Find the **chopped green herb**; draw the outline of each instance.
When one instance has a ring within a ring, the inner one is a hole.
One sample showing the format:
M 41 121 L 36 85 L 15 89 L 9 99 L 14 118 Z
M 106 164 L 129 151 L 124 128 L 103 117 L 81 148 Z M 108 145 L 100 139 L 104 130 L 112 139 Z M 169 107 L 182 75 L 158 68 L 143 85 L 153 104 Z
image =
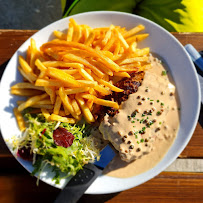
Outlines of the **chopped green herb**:
M 164 106 L 164 103 L 161 103 L 161 106 Z
M 140 142 L 144 142 L 144 139 L 141 139 Z
M 151 98 L 146 98 L 149 100 Z
M 163 122 L 159 122 L 160 126 L 162 123 Z
M 161 115 L 161 112 L 159 111 L 158 110 L 157 115 Z
M 146 118 L 149 119 L 149 117 Z
M 135 117 L 136 115 L 136 111 L 134 111 L 131 115 L 131 117 Z
M 142 116 L 143 117 L 146 115 L 143 113 Z
M 146 127 L 143 127 L 142 130 L 139 131 L 140 134 L 144 134 L 145 133 Z
M 139 140 L 138 142 L 137 140 L 137 144 L 140 144 Z
M 155 100 L 151 100 L 149 101 L 153 101 Z
M 159 103 L 159 100 L 157 100 L 157 103 Z
M 131 120 L 131 123 L 135 123 L 134 119 L 132 122 Z
M 162 75 L 165 76 L 163 75 L 167 75 L 167 71 L 162 71 Z
M 139 119 L 136 120 L 139 121 Z
M 141 123 L 145 120 L 143 119 L 141 119 L 140 122 Z

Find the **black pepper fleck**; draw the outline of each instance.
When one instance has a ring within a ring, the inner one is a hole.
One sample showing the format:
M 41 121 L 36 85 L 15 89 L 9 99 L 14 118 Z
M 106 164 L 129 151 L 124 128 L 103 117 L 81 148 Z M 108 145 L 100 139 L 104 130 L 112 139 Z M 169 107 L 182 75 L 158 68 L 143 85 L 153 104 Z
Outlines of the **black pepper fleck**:
M 140 147 L 139 149 L 138 147 L 136 151 L 138 152 L 141 151 Z
M 157 132 L 161 129 L 159 127 L 155 129 L 155 132 Z
M 129 149 L 133 149 L 134 147 L 134 145 L 130 145 L 129 148 Z
M 133 131 L 131 131 L 127 134 L 132 135 L 133 135 Z

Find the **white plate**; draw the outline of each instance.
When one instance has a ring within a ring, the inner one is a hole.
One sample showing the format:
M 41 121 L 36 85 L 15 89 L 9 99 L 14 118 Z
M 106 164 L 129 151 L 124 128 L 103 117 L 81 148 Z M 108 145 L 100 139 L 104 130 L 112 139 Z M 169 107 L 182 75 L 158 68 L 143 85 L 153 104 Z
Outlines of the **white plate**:
M 174 161 L 186 146 L 190 139 L 197 123 L 200 106 L 200 88 L 195 69 L 191 60 L 181 44 L 168 32 L 156 24 L 148 20 L 138 16 L 130 14 L 118 12 L 94 12 L 84 13 L 72 16 L 79 24 L 88 24 L 89 26 L 96 27 L 108 26 L 111 24 L 123 26 L 129 29 L 139 24 L 143 24 L 146 28 L 145 32 L 149 33 L 151 35 L 145 40 L 137 45 L 140 47 L 150 46 L 152 52 L 158 54 L 165 60 L 174 79 L 179 95 L 181 107 L 180 116 L 180 127 L 177 138 L 172 146 L 162 161 L 149 171 L 133 177 L 127 178 L 115 178 L 102 175 L 90 186 L 86 192 L 88 194 L 96 194 L 111 193 L 129 189 L 147 181 L 161 172 Z M 19 83 L 22 79 L 17 70 L 18 62 L 18 55 L 25 55 L 25 52 L 30 42 L 29 38 L 16 52 L 11 59 L 2 77 L 0 91 L 1 98 L 0 115 L 0 125 L 3 138 L 6 140 L 19 133 L 12 110 L 18 100 L 17 96 L 10 96 L 9 91 L 10 87 L 18 81 Z M 38 47 L 53 38 L 52 34 L 54 30 L 59 30 L 64 31 L 68 27 L 69 18 L 65 18 L 49 25 L 32 36 L 36 41 Z M 64 179 L 61 184 L 57 186 L 51 181 L 51 173 L 46 174 L 42 174 L 42 180 L 49 184 L 61 188 L 65 185 Z M 32 171 L 32 167 L 30 163 L 19 158 L 16 159 L 29 171 Z

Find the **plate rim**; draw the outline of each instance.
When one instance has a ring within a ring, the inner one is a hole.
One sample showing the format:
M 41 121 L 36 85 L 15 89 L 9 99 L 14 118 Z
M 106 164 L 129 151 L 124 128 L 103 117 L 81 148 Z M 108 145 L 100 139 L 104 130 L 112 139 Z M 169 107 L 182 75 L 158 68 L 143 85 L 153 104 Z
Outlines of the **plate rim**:
M 182 49 L 182 50 L 190 61 L 190 64 L 193 69 L 198 88 L 197 93 L 198 91 L 198 96 L 197 100 L 199 101 L 199 105 L 197 107 L 197 112 L 195 116 L 194 123 L 192 127 L 188 133 L 188 137 L 184 144 L 180 146 L 182 147 L 175 153 L 175 156 L 168 161 L 166 165 L 158 170 L 149 178 L 145 180 L 145 179 L 138 184 L 134 186 L 126 186 L 119 190 L 110 190 L 106 192 L 92 192 L 87 191 L 84 193 L 89 194 L 106 194 L 115 192 L 119 192 L 139 185 L 151 179 L 155 176 L 157 175 L 170 165 L 184 149 L 186 147 L 190 140 L 194 132 L 198 119 L 200 108 L 200 94 L 201 96 L 200 89 L 200 84 L 197 75 L 197 73 L 192 61 L 181 43 L 170 33 L 159 25 L 153 22 L 152 21 L 137 15 L 124 12 L 112 11 L 92 11 L 90 12 L 86 12 L 74 15 L 61 19 L 50 24 L 41 29 L 27 39 L 16 51 L 11 58 L 9 62 L 6 67 L 1 79 L 0 88 L 0 93 L 2 90 L 1 85 L 7 68 L 10 64 L 13 57 L 14 58 L 18 51 L 19 50 L 23 47 L 25 43 L 30 40 L 30 38 L 34 37 L 40 32 L 44 30 L 48 27 L 53 25 L 53 24 L 61 22 L 70 18 L 74 18 L 74 17 L 92 14 L 100 15 L 111 14 L 116 15 L 114 14 L 121 15 L 128 16 L 137 18 L 138 20 L 141 19 L 152 24 L 154 25 L 152 26 L 158 27 L 169 36 L 173 38 L 173 39 Z M 2 137 L 8 148 L 11 153 L 13 154 L 10 148 L 4 138 L 3 134 L 2 132 Z M 17 158 L 17 160 L 27 171 L 28 169 L 20 163 L 18 159 Z M 2 123 L 0 119 L 0 129 L 2 129 Z M 46 183 L 50 185 L 50 184 L 46 182 Z M 1 112 L 1 107 L 0 110 Z

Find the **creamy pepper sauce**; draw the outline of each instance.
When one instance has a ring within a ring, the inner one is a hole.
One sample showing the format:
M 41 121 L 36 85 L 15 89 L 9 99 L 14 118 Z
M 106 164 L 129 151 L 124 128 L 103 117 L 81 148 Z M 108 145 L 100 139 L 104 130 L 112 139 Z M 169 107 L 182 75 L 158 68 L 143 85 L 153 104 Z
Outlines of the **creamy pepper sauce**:
M 119 113 L 112 118 L 106 115 L 103 122 L 100 125 L 99 129 L 105 139 L 110 141 L 119 153 L 105 169 L 104 173 L 110 176 L 124 178 L 134 176 L 144 172 L 154 167 L 165 155 L 175 140 L 179 126 L 179 110 L 175 88 L 168 73 L 166 75 L 166 70 L 160 62 L 156 58 L 151 58 L 152 68 L 145 71 L 144 80 L 136 93 L 129 96 L 128 100 L 123 103 L 119 112 Z

